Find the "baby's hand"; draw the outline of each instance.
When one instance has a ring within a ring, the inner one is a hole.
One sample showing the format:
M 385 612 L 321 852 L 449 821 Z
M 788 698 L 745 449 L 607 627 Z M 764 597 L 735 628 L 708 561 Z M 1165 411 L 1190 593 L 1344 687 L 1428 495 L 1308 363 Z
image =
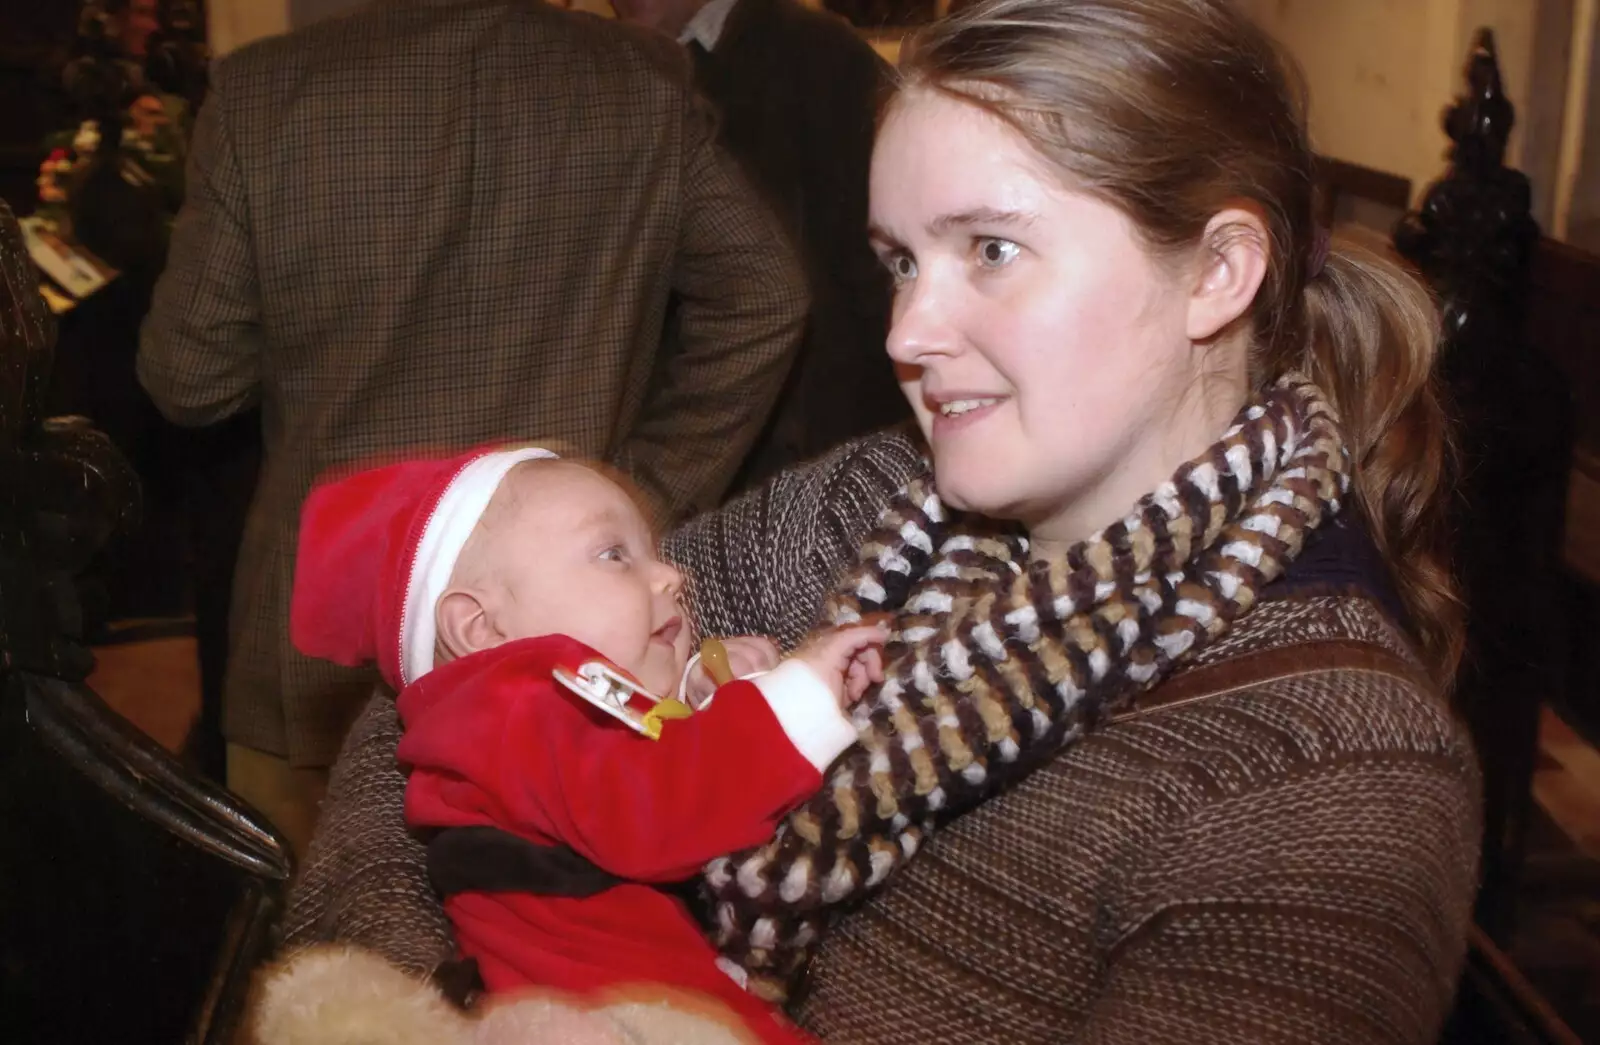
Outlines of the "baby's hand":
M 795 651 L 794 658 L 806 663 L 830 688 L 842 708 L 857 703 L 871 685 L 883 681 L 883 666 L 881 648 L 888 636 L 888 627 L 880 623 L 855 625 L 817 632 Z
M 730 668 L 735 679 L 770 670 L 777 665 L 780 656 L 776 647 L 768 638 L 760 636 L 739 636 L 720 639 L 727 653 Z M 718 685 L 711 677 L 703 661 L 699 661 L 689 672 L 686 691 L 691 706 L 699 710 L 714 693 Z

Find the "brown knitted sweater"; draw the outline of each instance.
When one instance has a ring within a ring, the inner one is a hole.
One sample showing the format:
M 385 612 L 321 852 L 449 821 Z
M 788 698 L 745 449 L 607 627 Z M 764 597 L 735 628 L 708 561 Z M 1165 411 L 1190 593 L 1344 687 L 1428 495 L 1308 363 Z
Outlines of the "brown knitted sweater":
M 1422 680 L 1405 641 L 1383 611 L 1385 584 L 1368 566 L 1360 535 L 1341 528 L 1311 550 L 1234 630 L 1131 709 L 1010 791 L 947 827 L 872 901 L 845 916 L 825 940 L 795 1009 L 802 1022 L 830 1042 L 890 1043 L 1173 1042 L 1431 1043 L 1448 1005 L 1465 939 L 1478 844 L 1476 768 L 1464 733 Z M 703 629 L 718 633 L 762 632 L 793 642 L 813 623 L 827 587 L 891 493 L 918 467 L 909 441 L 882 436 L 850 447 L 676 534 L 667 550 L 692 576 L 692 604 Z M 348 740 L 285 929 L 290 947 L 330 939 L 365 945 L 420 973 L 449 953 L 448 927 L 424 880 L 420 847 L 404 835 L 393 704 L 374 699 Z

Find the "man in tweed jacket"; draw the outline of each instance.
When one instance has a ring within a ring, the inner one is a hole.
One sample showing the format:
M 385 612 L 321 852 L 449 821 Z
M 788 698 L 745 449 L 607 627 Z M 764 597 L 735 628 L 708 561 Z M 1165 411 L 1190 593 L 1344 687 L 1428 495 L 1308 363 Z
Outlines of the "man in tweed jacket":
M 139 377 L 165 415 L 179 424 L 206 425 L 260 404 L 267 453 L 237 565 L 224 710 L 230 785 L 269 814 L 300 849 L 347 723 L 372 690 L 373 676 L 306 660 L 291 649 L 286 626 L 298 510 L 314 478 L 332 466 L 412 447 L 465 447 L 493 440 L 540 439 L 623 467 L 670 518 L 713 506 L 761 425 L 795 349 L 807 305 L 803 278 L 775 225 L 716 146 L 712 124 L 689 88 L 687 62 L 647 34 L 529 0 L 389 0 L 241 51 L 219 64 L 194 136 L 188 197 L 140 344 Z M 671 354 L 657 352 L 670 296 L 680 335 Z
M 868 180 L 878 101 L 891 76 L 888 66 L 856 31 L 838 16 L 795 0 L 612 0 L 618 18 L 677 39 L 693 58 L 695 84 L 719 114 L 718 137 L 791 235 L 806 270 L 812 301 L 805 339 L 770 419 L 735 479 L 736 488 L 752 488 L 780 470 L 815 458 L 848 440 L 910 419 L 912 414 L 884 348 L 891 300 L 889 274 L 870 247 L 867 235 Z

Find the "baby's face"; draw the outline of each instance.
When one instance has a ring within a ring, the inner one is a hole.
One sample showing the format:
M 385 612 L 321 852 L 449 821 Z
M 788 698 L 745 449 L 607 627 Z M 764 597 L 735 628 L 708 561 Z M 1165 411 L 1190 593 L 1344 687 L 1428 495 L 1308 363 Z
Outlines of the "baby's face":
M 512 472 L 495 496 L 497 503 L 484 518 L 480 561 L 467 567 L 479 578 L 478 589 L 502 641 L 564 633 L 588 645 L 631 674 L 658 696 L 675 695 L 689 652 L 690 636 L 678 601 L 683 579 L 675 568 L 658 560 L 650 527 L 628 495 L 614 483 L 589 468 L 571 462 L 538 462 Z

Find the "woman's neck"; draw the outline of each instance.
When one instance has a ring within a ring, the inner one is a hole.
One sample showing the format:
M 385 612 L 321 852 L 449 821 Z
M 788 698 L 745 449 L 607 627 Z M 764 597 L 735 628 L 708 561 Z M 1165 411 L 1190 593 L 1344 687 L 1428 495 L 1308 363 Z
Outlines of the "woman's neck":
M 1249 395 L 1246 379 L 1210 374 L 1197 377 L 1194 392 L 1170 414 L 1171 422 L 1140 440 L 1125 457 L 1053 510 L 1035 520 L 1021 520 L 1027 528 L 1034 558 L 1053 558 L 1127 515 L 1142 498 L 1172 477 L 1182 465 L 1197 458 L 1218 441 L 1242 409 Z

